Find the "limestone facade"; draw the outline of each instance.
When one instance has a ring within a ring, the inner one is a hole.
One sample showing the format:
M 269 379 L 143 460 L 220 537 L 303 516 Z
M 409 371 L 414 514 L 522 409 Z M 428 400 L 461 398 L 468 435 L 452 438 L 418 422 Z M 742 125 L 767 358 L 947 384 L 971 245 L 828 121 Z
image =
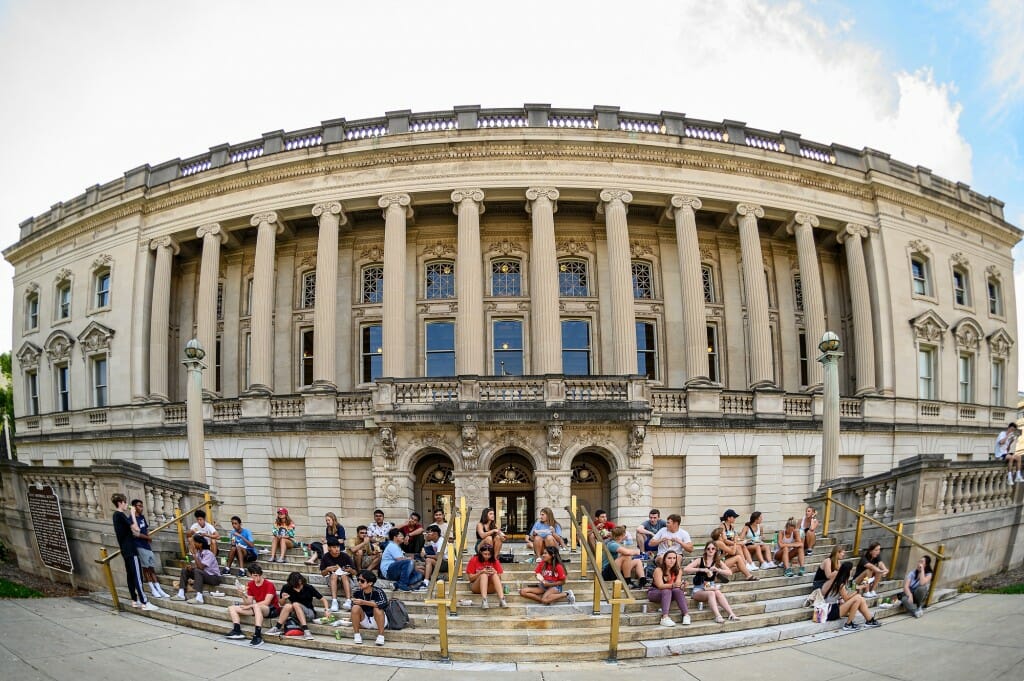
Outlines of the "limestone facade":
M 46 466 L 124 458 L 161 477 L 188 477 L 181 348 L 195 336 L 209 352 L 203 381 L 207 477 L 227 506 L 257 525 L 283 504 L 305 525 L 332 509 L 352 528 L 379 506 L 394 520 L 465 494 L 476 509 L 497 504 L 514 528 L 547 505 L 560 516 L 572 493 L 634 524 L 654 505 L 702 533 L 726 507 L 766 513 L 772 525 L 795 512 L 820 482 L 821 371 L 816 343 L 826 328 L 843 338 L 841 476 L 870 476 L 914 454 L 940 454 L 955 460 L 985 459 L 998 428 L 1012 418 L 1017 374 L 1015 299 L 1010 251 L 1022 233 L 1003 219 L 1002 203 L 867 149 L 862 152 L 668 114 L 642 116 L 603 106 L 582 113 L 528 105 L 519 111 L 466 108 L 422 117 L 399 111 L 371 121 L 330 121 L 311 129 L 213 150 L 193 159 L 137 169 L 22 224 L 20 240 L 3 252 L 15 268 L 14 367 L 20 459 Z

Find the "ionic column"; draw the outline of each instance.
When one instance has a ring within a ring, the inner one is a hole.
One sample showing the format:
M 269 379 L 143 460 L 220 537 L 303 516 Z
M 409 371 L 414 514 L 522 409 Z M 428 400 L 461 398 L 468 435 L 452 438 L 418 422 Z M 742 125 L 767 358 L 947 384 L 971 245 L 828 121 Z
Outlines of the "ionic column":
M 458 303 L 456 319 L 456 372 L 461 375 L 484 375 L 484 345 L 486 337 L 483 324 L 482 265 L 479 228 L 479 216 L 484 212 L 484 193 L 479 187 L 454 190 L 450 197 L 455 205 L 452 210 L 458 217 L 458 230 L 456 274 L 456 292 Z
M 845 247 L 853 313 L 856 381 L 856 396 L 875 392 L 874 338 L 869 286 L 863 248 L 863 240 L 869 235 L 864 225 L 848 224 L 840 232 L 837 238 Z
M 220 247 L 227 239 L 227 233 L 216 223 L 198 227 L 197 236 L 203 241 L 200 275 L 196 304 L 196 316 L 197 338 L 208 357 L 214 358 L 216 346 L 216 303 L 219 273 Z M 203 372 L 202 388 L 205 394 L 215 394 L 216 382 L 215 369 Z M 215 362 L 208 360 L 212 368 Z
M 165 236 L 151 241 L 149 247 L 156 252 L 150 315 L 151 322 L 150 329 L 149 383 L 150 387 L 149 399 L 167 402 L 169 398 L 168 375 L 169 350 L 168 346 L 169 332 L 171 276 L 173 257 L 179 253 L 179 245 L 171 236 Z
M 798 254 L 798 260 L 803 299 L 805 335 L 809 357 L 817 347 L 826 329 L 824 302 L 818 261 L 814 238 L 813 229 L 820 224 L 816 216 L 798 212 L 787 227 L 788 233 L 795 235 Z M 821 392 L 823 384 L 823 376 L 822 365 L 818 362 L 809 360 L 807 364 L 809 392 Z
M 532 218 L 532 230 L 530 260 L 531 322 L 531 374 L 562 374 L 561 335 L 559 319 L 559 297 L 557 263 L 553 216 L 557 210 L 558 190 L 551 187 L 532 187 L 526 191 L 526 209 Z
M 629 375 L 638 373 L 637 361 L 635 319 L 631 265 L 627 218 L 627 204 L 632 201 L 632 194 L 623 189 L 604 189 L 600 194 L 598 213 L 603 213 L 605 218 L 611 292 L 612 331 L 613 349 L 611 360 L 612 374 Z
M 337 390 L 336 377 L 336 301 L 338 277 L 338 237 L 339 227 L 348 221 L 340 203 L 335 201 L 317 204 L 313 207 L 312 214 L 319 219 L 319 235 L 317 247 L 314 322 L 313 392 L 329 392 Z
M 740 203 L 731 219 L 738 225 L 740 235 L 745 298 L 747 310 L 749 345 L 748 351 L 750 389 L 775 386 L 768 309 L 768 297 L 757 220 L 765 215 L 761 206 Z
M 383 195 L 377 203 L 383 210 L 385 221 L 384 263 L 384 289 L 382 331 L 383 341 L 382 373 L 384 377 L 400 378 L 408 376 L 405 360 L 406 344 L 405 331 L 406 245 L 406 220 L 412 217 L 411 199 L 408 194 L 397 193 Z
M 251 349 L 250 382 L 246 391 L 250 394 L 271 394 L 273 384 L 273 315 L 276 235 L 283 231 L 283 223 L 279 222 L 277 214 L 271 211 L 251 216 L 250 224 L 258 228 L 254 267 L 251 321 Z
M 696 227 L 695 211 L 703 206 L 698 197 L 675 195 L 670 198 L 669 214 L 674 218 L 680 270 L 680 280 L 682 297 L 685 356 L 685 363 L 687 376 L 686 385 L 705 384 L 709 382 L 707 374 L 708 367 L 705 304 L 704 297 L 699 246 Z

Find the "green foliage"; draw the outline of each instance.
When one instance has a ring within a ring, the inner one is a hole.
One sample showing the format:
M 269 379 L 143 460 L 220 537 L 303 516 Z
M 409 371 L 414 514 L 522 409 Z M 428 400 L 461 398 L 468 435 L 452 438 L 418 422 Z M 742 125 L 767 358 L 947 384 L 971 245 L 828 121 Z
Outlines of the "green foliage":
M 0 578 L 0 598 L 37 598 L 44 597 L 42 593 L 35 590 L 5 579 Z
M 10 434 L 11 436 L 12 448 L 15 434 L 14 411 L 14 383 L 12 379 L 12 371 L 11 352 L 10 351 L 0 354 L 0 372 L 2 372 L 3 379 L 0 385 L 0 414 L 6 414 L 8 419 L 8 423 L 11 430 Z M 2 416 L 0 416 L 0 425 L 2 425 Z M 7 445 L 0 444 L 0 448 Z
M 981 593 L 994 594 L 1024 594 L 1024 583 L 1017 583 L 1002 587 L 985 590 Z

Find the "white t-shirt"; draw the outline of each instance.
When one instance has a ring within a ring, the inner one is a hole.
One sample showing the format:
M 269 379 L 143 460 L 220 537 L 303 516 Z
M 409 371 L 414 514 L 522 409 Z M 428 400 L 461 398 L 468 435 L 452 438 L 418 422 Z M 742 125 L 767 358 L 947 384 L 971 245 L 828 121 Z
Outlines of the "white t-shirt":
M 995 457 L 998 459 L 1004 459 L 1008 453 L 1014 453 L 1010 449 L 1011 445 L 1015 449 L 1017 437 L 1016 431 L 1011 437 L 1008 429 L 1001 432 L 997 438 L 995 450 Z
M 653 540 L 658 540 L 657 551 L 658 556 L 663 555 L 669 551 L 673 550 L 680 554 L 684 553 L 684 545 L 692 542 L 690 534 L 681 528 L 675 532 L 670 532 L 668 527 L 664 527 L 654 535 Z
M 211 523 L 207 522 L 204 526 L 200 526 L 197 521 L 190 526 L 189 530 L 193 535 L 210 536 L 217 534 L 217 531 Z

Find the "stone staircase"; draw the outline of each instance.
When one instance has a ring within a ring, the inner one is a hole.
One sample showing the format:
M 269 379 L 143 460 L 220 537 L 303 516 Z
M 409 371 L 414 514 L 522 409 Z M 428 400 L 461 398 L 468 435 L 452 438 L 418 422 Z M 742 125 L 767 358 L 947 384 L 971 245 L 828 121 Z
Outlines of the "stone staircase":
M 593 578 L 581 579 L 579 554 L 571 554 L 567 587 L 575 591 L 577 604 L 540 605 L 517 596 L 519 586 L 533 583 L 533 565 L 527 562 L 522 543 L 515 546 L 516 563 L 505 564 L 504 584 L 509 585 L 508 608 L 501 608 L 492 595 L 489 610 L 480 608 L 480 597 L 470 593 L 464 577 L 457 581 L 458 600 L 472 599 L 472 605 L 458 607 L 458 616 L 448 616 L 450 660 L 461 662 L 561 662 L 602 660 L 608 657 L 611 605 L 602 604 L 600 615 L 592 615 Z M 740 621 L 717 624 L 708 608 L 700 610 L 692 598 L 688 600 L 692 623 L 682 627 L 678 611 L 673 607 L 674 627 L 661 627 L 659 606 L 646 600 L 646 591 L 633 590 L 638 603 L 624 606 L 619 637 L 618 659 L 625 659 L 710 650 L 801 636 L 840 627 L 841 621 L 822 625 L 811 622 L 812 609 L 801 606 L 810 589 L 813 567 L 803 577 L 785 577 L 781 568 L 756 572 L 759 582 L 733 581 L 722 587 Z M 310 624 L 315 640 L 308 641 L 295 637 L 264 637 L 269 642 L 295 646 L 302 649 L 415 660 L 441 660 L 436 607 L 425 604 L 426 592 L 403 593 L 386 589 L 389 597 L 398 597 L 406 605 L 414 626 L 400 631 L 386 631 L 386 646 L 353 643 L 351 628 Z M 225 608 L 238 601 L 232 575 L 218 589 L 225 596 L 205 596 L 205 604 L 154 598 L 160 610 L 153 613 L 132 609 L 126 588 L 118 591 L 123 609 L 139 615 L 213 633 L 226 633 L 231 626 Z M 304 566 L 301 551 L 291 550 L 287 563 L 262 563 L 264 574 L 279 589 L 289 572 L 300 571 L 323 594 L 330 596 L 314 566 Z M 890 609 L 874 608 L 883 597 L 899 595 L 900 580 L 889 580 L 878 587 L 879 598 L 868 603 L 880 619 L 902 611 L 900 605 Z M 832 550 L 828 541 L 820 542 L 806 564 L 816 566 Z M 173 595 L 176 575 L 161 575 L 163 589 Z M 109 605 L 112 601 L 108 592 L 95 592 L 92 599 Z M 252 618 L 243 618 L 243 630 L 251 636 Z M 167 572 L 177 572 L 171 562 Z

